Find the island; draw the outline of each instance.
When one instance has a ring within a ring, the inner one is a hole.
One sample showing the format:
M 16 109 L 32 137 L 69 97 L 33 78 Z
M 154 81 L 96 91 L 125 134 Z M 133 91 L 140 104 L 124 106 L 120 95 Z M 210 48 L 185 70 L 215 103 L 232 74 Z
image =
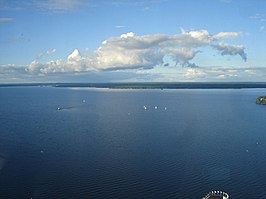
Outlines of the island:
M 98 83 L 62 83 L 56 82 L 58 83 L 14 83 L 0 84 L 0 88 L 3 87 L 65 87 L 69 88 L 74 87 L 100 88 L 115 89 L 158 89 L 162 90 L 167 89 L 239 89 L 266 88 L 266 82 L 120 82 Z
M 261 104 L 266 105 L 266 96 L 259 96 L 258 98 L 257 96 L 256 103 L 257 104 Z

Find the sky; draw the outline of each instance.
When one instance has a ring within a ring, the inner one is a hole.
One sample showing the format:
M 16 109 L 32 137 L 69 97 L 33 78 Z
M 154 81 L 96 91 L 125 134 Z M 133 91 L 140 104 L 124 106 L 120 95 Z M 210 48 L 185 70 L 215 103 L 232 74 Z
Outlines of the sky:
M 266 82 L 266 0 L 124 0 L 30 0 L 26 1 L 14 0 L 0 0 L 0 83 L 53 82 Z

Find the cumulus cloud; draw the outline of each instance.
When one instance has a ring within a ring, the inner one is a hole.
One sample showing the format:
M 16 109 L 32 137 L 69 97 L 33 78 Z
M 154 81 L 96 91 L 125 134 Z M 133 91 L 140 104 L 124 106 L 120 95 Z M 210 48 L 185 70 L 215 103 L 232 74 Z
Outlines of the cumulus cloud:
M 51 55 L 55 53 L 56 51 L 56 49 L 53 49 L 49 50 L 45 51 L 47 52 L 37 54 L 36 57 L 38 59 Z
M 59 72 L 78 72 L 89 71 L 89 66 L 88 64 L 92 62 L 89 57 L 82 57 L 77 49 L 75 49 L 68 57 L 66 61 L 64 61 L 60 59 L 53 61 L 53 60 L 48 62 L 42 63 L 35 60 L 27 66 L 25 70 L 28 72 L 33 73 L 38 73 L 45 74 Z
M 240 35 L 240 33 L 228 32 L 223 32 L 216 35 L 211 35 L 207 30 L 202 30 L 186 32 L 182 29 L 181 34 L 173 35 L 147 35 L 141 36 L 135 35 L 132 31 L 126 34 L 122 34 L 119 38 L 111 38 L 103 42 L 101 46 L 95 51 L 94 56 L 97 60 L 96 64 L 98 69 L 123 68 L 148 68 L 163 64 L 163 56 L 169 55 L 176 64 L 176 65 L 187 66 L 196 66 L 196 64 L 191 64 L 190 61 L 200 52 L 199 47 L 210 46 L 219 51 L 223 55 L 239 55 L 246 61 L 246 55 L 243 46 L 236 46 L 223 43 L 218 43 L 219 39 L 226 39 L 238 36 Z
M 189 68 L 186 72 L 184 76 L 189 79 L 192 78 L 192 79 L 199 78 L 203 78 L 207 76 L 207 75 L 204 71 L 195 69 Z
M 74 50 L 72 54 L 68 56 L 66 62 L 61 59 L 44 63 L 37 62 L 36 60 L 29 64 L 26 71 L 45 73 L 43 74 L 54 72 L 69 72 L 96 71 L 111 70 L 134 69 L 138 68 L 149 69 L 159 65 L 167 67 L 170 63 L 163 60 L 166 56 L 177 66 L 196 68 L 197 64 L 191 62 L 198 53 L 205 53 L 199 48 L 204 47 L 210 47 L 217 51 L 222 55 L 234 56 L 238 54 L 245 62 L 247 58 L 244 46 L 227 44 L 221 41 L 239 36 L 242 33 L 232 32 L 223 32 L 213 35 L 206 30 L 188 31 L 188 32 L 181 29 L 181 34 L 169 35 L 164 34 L 146 35 L 139 36 L 132 32 L 126 33 L 118 37 L 113 37 L 106 40 L 90 55 L 81 55 L 78 50 Z

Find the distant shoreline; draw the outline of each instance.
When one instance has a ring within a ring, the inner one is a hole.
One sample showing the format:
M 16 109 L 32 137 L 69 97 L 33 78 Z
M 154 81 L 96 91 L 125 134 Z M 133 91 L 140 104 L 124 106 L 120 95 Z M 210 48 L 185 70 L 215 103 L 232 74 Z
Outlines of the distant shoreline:
M 28 83 L 6 84 L 0 84 L 0 87 L 29 87 L 27 86 L 36 87 L 79 87 L 98 88 L 121 89 L 233 89 L 256 88 L 266 88 L 266 82 L 227 82 L 223 83 L 217 82 L 181 82 L 167 83 L 163 83 L 157 82 L 159 83 Z

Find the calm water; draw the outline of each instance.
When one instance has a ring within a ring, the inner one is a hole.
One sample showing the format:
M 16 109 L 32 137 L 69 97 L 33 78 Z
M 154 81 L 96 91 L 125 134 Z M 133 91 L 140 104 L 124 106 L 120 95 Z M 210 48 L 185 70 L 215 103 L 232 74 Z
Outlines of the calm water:
M 27 87 L 23 88 L 0 88 L 0 198 L 120 198 L 178 198 L 199 199 L 212 190 L 222 190 L 230 194 L 231 198 L 251 199 L 266 198 L 266 106 L 254 104 L 256 97 L 266 93 L 266 89 L 216 90 L 123 90 L 83 89 Z M 147 110 L 143 110 L 143 106 L 147 106 Z M 63 109 L 58 111 L 58 107 Z

